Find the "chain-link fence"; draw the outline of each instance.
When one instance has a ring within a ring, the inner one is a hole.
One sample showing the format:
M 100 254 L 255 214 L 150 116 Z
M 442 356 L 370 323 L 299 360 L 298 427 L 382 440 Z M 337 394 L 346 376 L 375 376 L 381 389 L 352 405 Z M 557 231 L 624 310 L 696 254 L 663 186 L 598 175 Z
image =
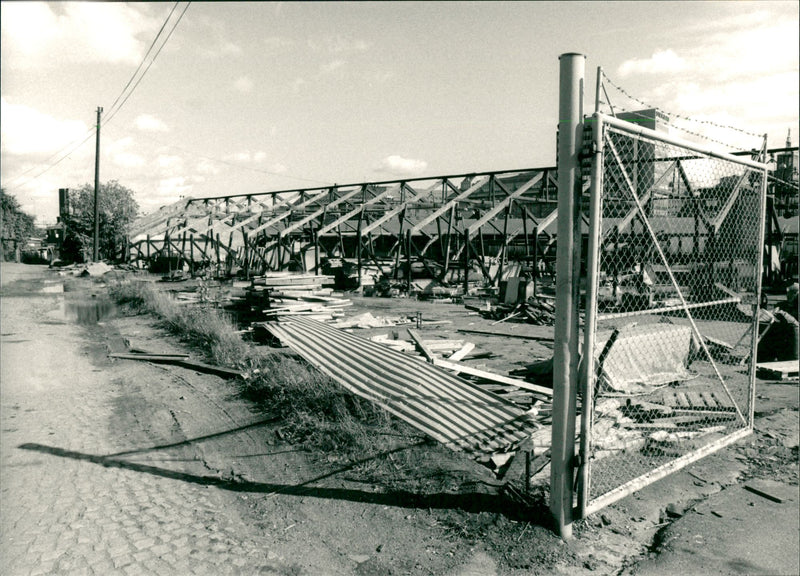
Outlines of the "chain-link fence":
M 587 367 L 582 399 L 590 436 L 582 442 L 582 461 L 588 465 L 582 478 L 587 514 L 744 435 L 752 429 L 754 386 L 754 352 L 758 336 L 761 257 L 766 170 L 755 162 L 683 146 L 667 136 L 598 114 L 590 125 L 601 132 L 595 143 L 601 150 L 595 161 L 603 164 L 593 173 L 601 178 L 599 216 L 593 230 L 596 257 L 586 317 L 587 339 L 594 352 Z

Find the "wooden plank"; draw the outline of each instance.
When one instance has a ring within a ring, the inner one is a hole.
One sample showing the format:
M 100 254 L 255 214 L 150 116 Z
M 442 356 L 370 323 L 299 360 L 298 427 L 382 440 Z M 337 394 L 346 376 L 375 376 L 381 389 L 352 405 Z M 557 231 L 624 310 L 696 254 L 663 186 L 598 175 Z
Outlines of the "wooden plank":
M 383 198 L 399 192 L 401 186 L 397 185 L 388 189 L 369 200 L 361 204 L 356 208 L 346 213 L 337 219 L 321 227 L 317 233 L 321 236 L 342 224 L 354 218 L 360 211 L 363 206 L 368 206 L 382 200 Z
M 699 393 L 706 405 L 710 408 L 716 408 L 719 406 L 716 400 L 711 392 L 704 391 Z
M 555 341 L 553 336 L 542 336 L 522 334 L 514 334 L 484 330 L 468 329 L 458 329 L 457 331 L 462 333 L 477 334 L 493 336 L 499 336 L 511 338 L 515 338 L 528 340 L 547 341 Z
M 758 363 L 757 364 L 758 375 L 763 378 L 780 379 L 793 377 L 797 377 L 800 367 L 797 360 L 791 360 L 789 361 L 785 361 Z
M 552 396 L 553 390 L 548 388 L 532 384 L 523 380 L 508 377 L 481 370 L 446 360 L 434 358 L 433 363 L 435 366 L 453 370 L 488 380 L 513 386 L 548 396 Z
M 727 394 L 720 394 L 716 392 L 710 392 L 719 407 L 729 409 L 734 409 L 734 406 Z
M 701 408 L 701 409 L 706 407 L 705 403 L 699 393 L 692 391 L 686 391 L 685 393 L 690 407 L 695 408 Z
M 289 217 L 294 211 L 305 207 L 321 199 L 328 193 L 329 189 L 324 189 L 313 194 L 303 202 L 297 203 L 303 198 L 301 196 L 292 200 L 287 207 L 287 211 L 280 214 L 270 219 L 249 231 L 248 233 L 254 235 L 261 231 L 282 221 Z
M 503 201 L 498 203 L 477 221 L 469 226 L 467 230 L 468 234 L 468 238 L 472 238 L 482 226 L 488 222 L 498 214 L 513 200 L 525 193 L 541 180 L 544 172 L 539 172 L 529 181 L 517 190 L 506 197 Z
M 163 363 L 172 364 L 205 373 L 212 374 L 228 378 L 237 378 L 243 376 L 240 371 L 230 369 L 211 365 L 196 361 L 190 360 L 185 355 L 176 355 L 172 356 L 153 354 L 134 354 L 114 353 L 109 355 L 110 357 L 126 359 L 140 360 L 144 360 L 156 363 Z
M 479 176 L 476 180 L 467 190 L 451 198 L 448 202 L 438 209 L 434 211 L 412 227 L 410 231 L 412 235 L 417 233 L 427 225 L 435 220 L 442 215 L 450 210 L 452 206 L 479 190 L 491 180 L 486 176 Z
M 476 347 L 472 342 L 467 342 L 463 347 L 448 357 L 448 360 L 453 361 L 460 361 Z
M 662 396 L 662 401 L 666 406 L 671 407 L 675 407 L 677 404 L 675 393 L 672 391 L 665 391 Z
M 332 209 L 353 197 L 364 192 L 364 187 L 359 187 L 345 194 L 332 201 L 327 203 L 322 207 L 298 221 L 293 223 L 281 230 L 281 234 L 288 234 L 301 227 L 324 214 L 326 210 Z
M 399 205 L 393 209 L 387 212 L 383 216 L 361 228 L 361 238 L 367 235 L 373 230 L 397 215 L 403 213 L 407 207 L 412 207 L 412 205 L 428 197 L 442 184 L 442 180 L 437 180 L 437 182 L 427 190 L 412 198 L 408 198 L 405 202 Z
M 435 358 L 431 351 L 427 347 L 417 332 L 413 329 L 409 328 L 407 331 L 411 337 L 413 339 L 418 350 L 424 355 L 428 362 L 434 364 L 434 360 Z
M 715 422 L 721 420 L 732 420 L 736 418 L 736 414 L 730 410 L 717 411 L 705 410 L 698 410 L 687 408 L 675 408 L 672 416 L 665 418 L 685 425 L 688 424 L 703 422 Z M 658 421 L 663 421 L 663 419 L 658 419 Z
M 460 340 L 423 340 L 424 345 L 432 352 L 454 351 L 463 347 L 464 343 Z
M 163 354 L 141 353 L 111 353 L 107 356 L 111 358 L 137 360 L 157 362 L 172 362 L 187 359 L 189 354 Z
M 781 503 L 785 500 L 779 497 L 761 490 L 750 485 L 744 485 L 744 489 L 752 493 L 777 503 Z
M 237 378 L 242 377 L 242 373 L 240 371 L 218 366 L 211 365 L 196 361 L 186 360 L 182 360 L 176 363 L 177 365 L 200 372 L 211 374 L 227 378 Z

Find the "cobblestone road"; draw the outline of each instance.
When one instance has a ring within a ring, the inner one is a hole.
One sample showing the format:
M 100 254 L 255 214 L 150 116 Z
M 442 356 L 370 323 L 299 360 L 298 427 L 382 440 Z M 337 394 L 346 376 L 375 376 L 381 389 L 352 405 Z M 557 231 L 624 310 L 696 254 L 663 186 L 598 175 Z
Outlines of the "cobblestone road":
M 201 462 L 194 447 L 148 454 L 145 462 L 140 454 L 114 455 L 126 449 L 185 439 L 173 412 L 140 410 L 148 400 L 138 395 L 135 373 L 119 363 L 111 365 L 83 327 L 64 321 L 63 295 L 5 295 L 0 302 L 2 315 L 0 417 L 0 573 L 8 576 L 46 574 L 283 574 L 292 572 L 238 515 L 237 494 L 195 481 Z M 155 413 L 158 418 L 140 419 L 136 414 Z M 156 378 L 159 369 L 144 365 Z

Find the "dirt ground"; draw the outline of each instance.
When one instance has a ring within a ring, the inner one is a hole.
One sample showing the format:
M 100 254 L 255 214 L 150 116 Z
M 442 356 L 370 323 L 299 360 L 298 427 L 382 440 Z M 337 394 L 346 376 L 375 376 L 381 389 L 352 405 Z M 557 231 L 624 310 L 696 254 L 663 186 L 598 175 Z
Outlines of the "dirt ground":
M 152 317 L 111 314 L 97 323 L 79 324 L 74 316 L 75 304 L 104 298 L 101 284 L 68 281 L 41 267 L 2 264 L 2 381 L 0 387 L 0 567 L 3 574 L 75 573 L 98 574 L 419 574 L 450 575 L 734 573 L 798 574 L 798 384 L 759 382 L 756 433 L 576 524 L 575 538 L 564 543 L 548 529 L 545 503 L 527 509 L 498 491 L 491 475 L 483 467 L 418 437 L 387 439 L 387 452 L 352 463 L 333 453 L 312 453 L 282 441 L 279 416 L 244 399 L 236 382 L 174 366 L 110 359 L 108 353 L 133 347 L 160 353 L 189 351 L 161 329 Z M 373 298 L 357 300 L 347 316 L 369 309 L 377 317 L 423 313 L 423 336 L 465 339 L 499 356 L 472 363 L 500 373 L 551 355 L 548 342 L 457 333 L 457 328 L 490 329 L 541 335 L 548 329 L 522 324 L 490 326 L 492 322 L 467 313 L 463 305 Z M 742 488 L 759 482 L 783 501 L 771 502 Z M 392 332 L 390 328 L 362 331 L 366 335 Z

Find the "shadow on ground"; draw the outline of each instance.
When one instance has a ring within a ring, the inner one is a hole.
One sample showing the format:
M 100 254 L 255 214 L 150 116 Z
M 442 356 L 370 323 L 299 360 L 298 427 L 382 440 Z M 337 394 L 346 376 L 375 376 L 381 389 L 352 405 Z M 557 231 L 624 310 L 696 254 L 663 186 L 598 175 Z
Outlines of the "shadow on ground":
M 368 463 L 425 443 L 421 441 L 394 448 L 369 457 L 357 460 L 337 469 L 296 484 L 286 484 L 250 481 L 187 473 L 125 460 L 127 456 L 185 446 L 274 422 L 275 417 L 231 429 L 178 442 L 104 455 L 86 453 L 35 443 L 20 444 L 17 448 L 90 463 L 112 468 L 120 468 L 205 486 L 214 486 L 235 492 L 255 493 L 323 498 L 415 509 L 458 510 L 471 513 L 488 512 L 499 513 L 511 519 L 549 525 L 549 516 L 545 510 L 539 510 L 535 507 L 522 505 L 518 500 L 513 501 L 501 490 L 499 494 L 473 492 L 420 494 L 403 490 L 377 492 L 346 488 L 319 486 L 313 484 Z

